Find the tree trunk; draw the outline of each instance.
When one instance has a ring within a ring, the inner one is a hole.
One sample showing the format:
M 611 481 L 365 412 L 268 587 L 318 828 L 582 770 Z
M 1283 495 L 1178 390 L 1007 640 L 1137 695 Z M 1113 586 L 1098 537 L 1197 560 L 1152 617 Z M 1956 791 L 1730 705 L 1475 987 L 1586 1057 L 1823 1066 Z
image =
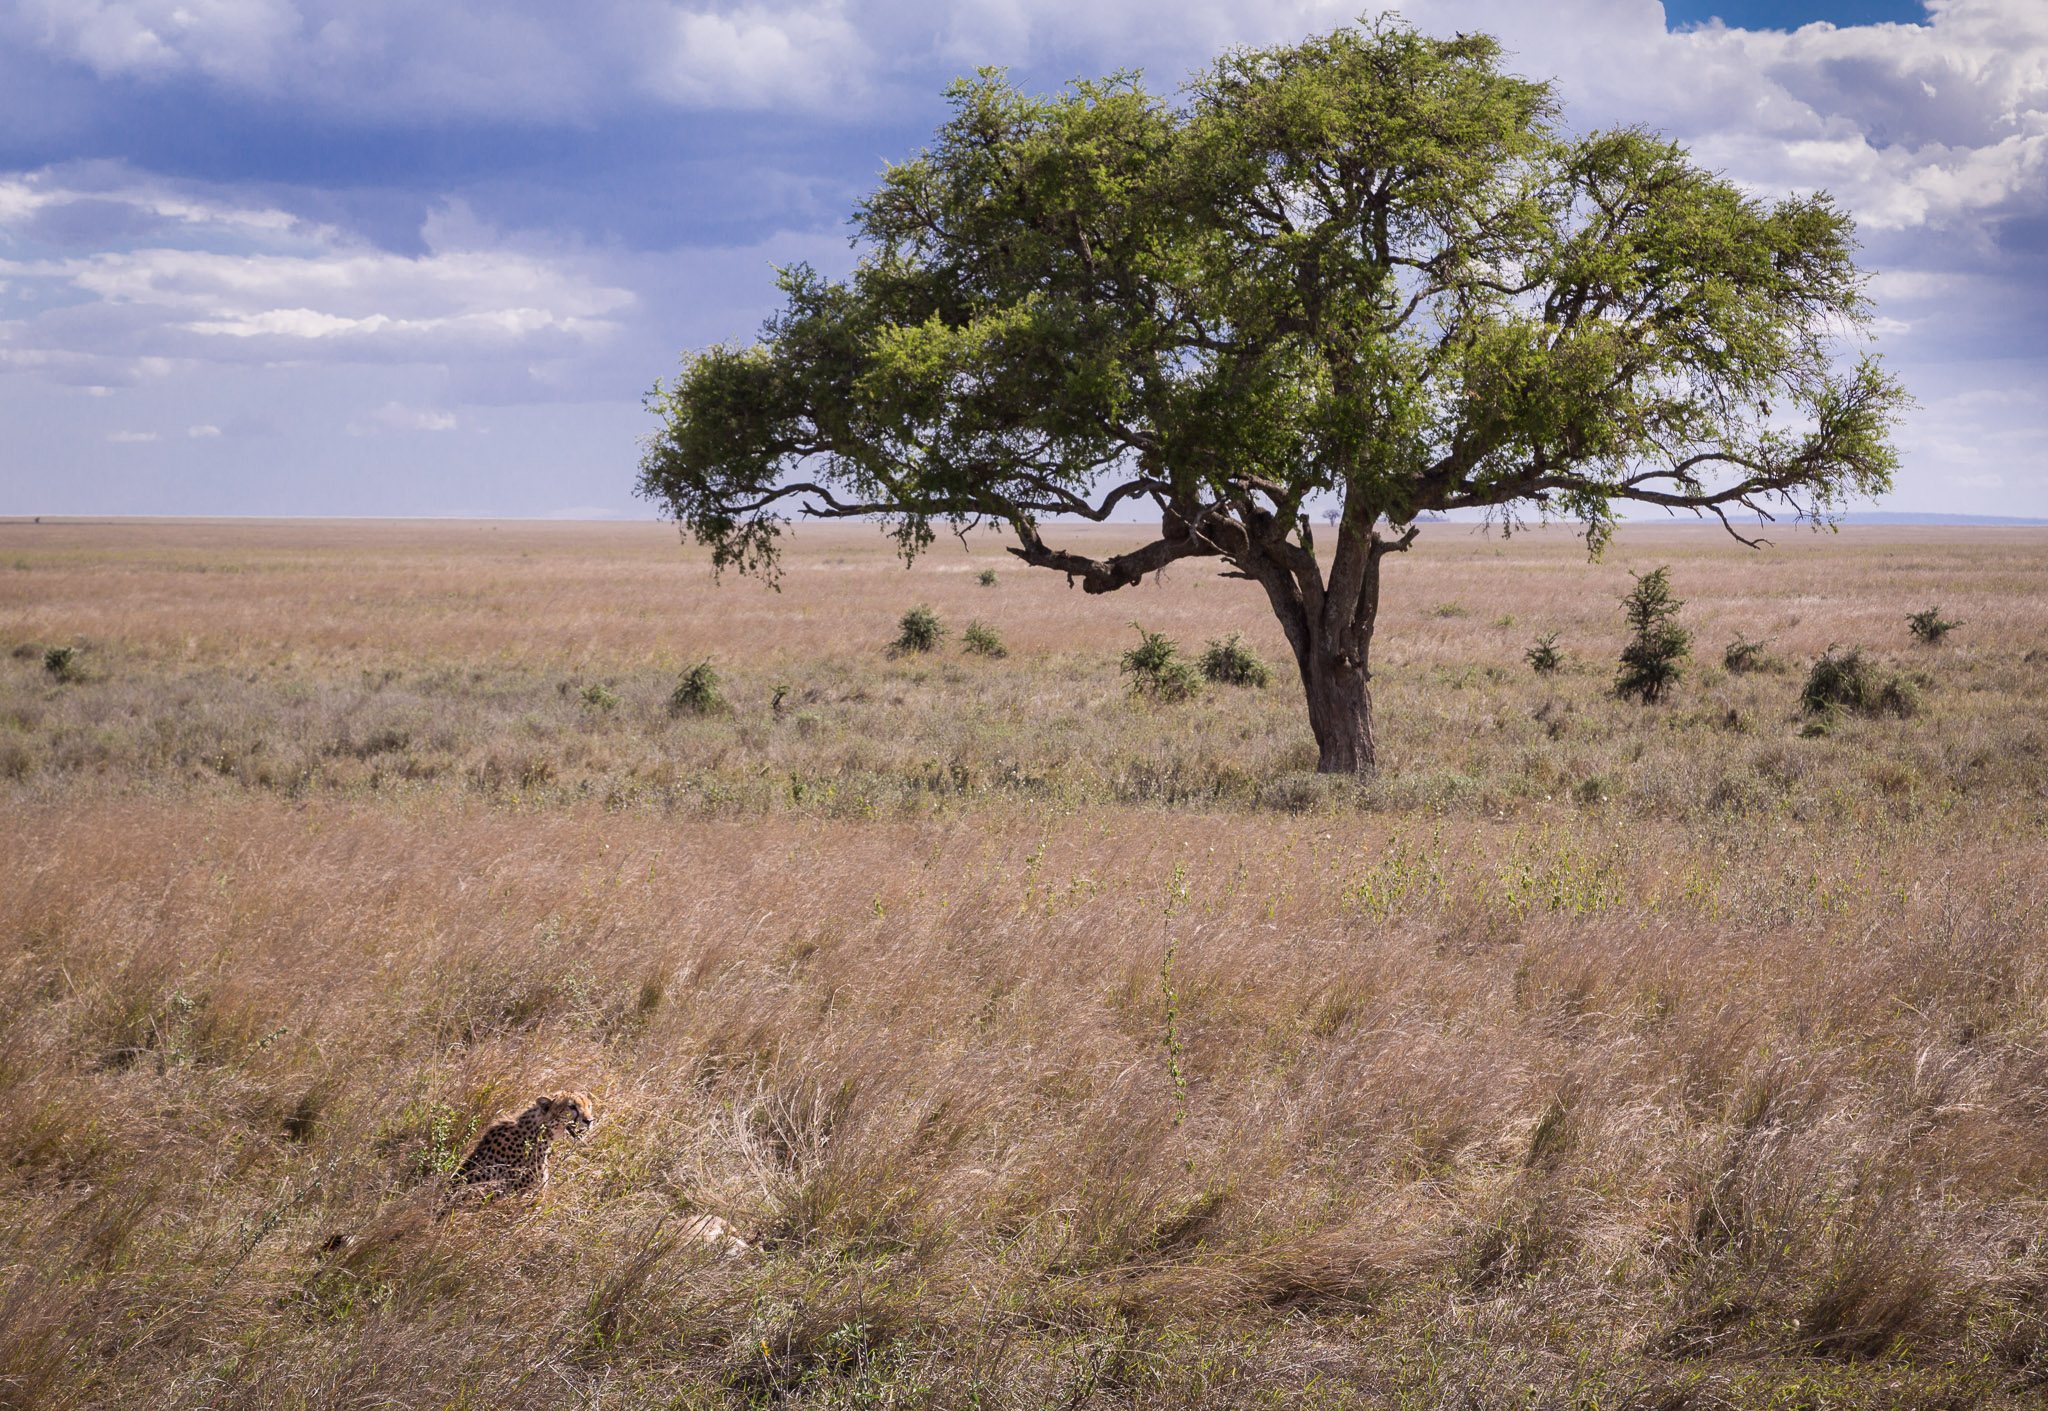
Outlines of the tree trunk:
M 1373 514 L 1362 514 L 1343 523 L 1327 586 L 1320 593 L 1296 578 L 1297 588 L 1311 588 L 1307 594 L 1296 593 L 1297 608 L 1288 636 L 1300 674 L 1300 686 L 1309 698 L 1309 729 L 1315 730 L 1316 774 L 1370 774 L 1379 763 L 1372 733 L 1372 627 L 1380 615 L 1380 558 L 1406 549 L 1415 537 L 1412 530 L 1396 541 L 1381 540 L 1372 529 Z
M 1362 659 L 1350 659 L 1346 653 L 1325 650 L 1326 642 L 1312 642 L 1308 661 L 1302 663 L 1302 675 L 1312 729 L 1319 748 L 1317 772 L 1328 774 L 1359 774 L 1371 772 L 1376 766 L 1375 740 L 1372 726 L 1369 673 Z
M 1371 714 L 1369 653 L 1380 595 L 1380 562 L 1385 553 L 1405 550 L 1414 533 L 1387 541 L 1371 531 L 1372 516 L 1366 515 L 1362 526 L 1347 522 L 1327 585 L 1309 551 L 1290 573 L 1270 571 L 1260 575 L 1296 657 L 1319 757 L 1317 771 L 1328 774 L 1366 774 L 1378 766 Z
M 1338 544 L 1326 577 L 1316 556 L 1307 516 L 1298 517 L 1299 543 L 1290 541 L 1286 524 L 1246 500 L 1238 505 L 1242 526 L 1207 525 L 1199 536 L 1189 527 L 1198 516 L 1171 511 L 1162 526 L 1161 548 L 1194 543 L 1231 561 L 1238 575 L 1261 584 L 1295 656 L 1318 749 L 1318 773 L 1363 775 L 1377 768 L 1377 753 L 1371 717 L 1369 651 L 1379 605 L 1381 560 L 1386 554 L 1405 551 L 1418 535 L 1413 523 L 1393 538 L 1382 538 L 1374 529 L 1380 510 L 1371 504 L 1349 503 L 1338 527 Z M 1107 569 L 1084 580 L 1088 592 L 1107 591 L 1120 585 Z M 1035 558 L 1026 560 L 1073 569 L 1044 553 Z

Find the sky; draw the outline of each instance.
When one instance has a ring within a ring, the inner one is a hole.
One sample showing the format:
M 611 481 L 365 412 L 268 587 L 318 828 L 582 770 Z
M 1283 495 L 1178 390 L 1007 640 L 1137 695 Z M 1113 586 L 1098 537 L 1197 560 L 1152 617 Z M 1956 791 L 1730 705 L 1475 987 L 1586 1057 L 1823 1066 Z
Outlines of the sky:
M 1358 18 L 1355 0 L 420 0 L 0 0 L 0 514 L 647 516 L 632 494 L 647 389 L 689 349 L 751 337 L 775 306 L 774 267 L 803 260 L 832 273 L 852 264 L 847 216 L 887 163 L 914 154 L 944 117 L 947 81 L 993 63 L 1035 89 L 1128 67 L 1165 92 L 1229 45 L 1286 43 Z M 1415 0 L 1399 12 L 1423 30 L 1495 33 L 1518 73 L 1554 79 L 1571 128 L 1646 124 L 1761 196 L 1826 188 L 1855 214 L 1877 310 L 1875 347 L 1919 401 L 1898 438 L 1903 465 L 1885 510 L 2048 516 L 2048 0 Z

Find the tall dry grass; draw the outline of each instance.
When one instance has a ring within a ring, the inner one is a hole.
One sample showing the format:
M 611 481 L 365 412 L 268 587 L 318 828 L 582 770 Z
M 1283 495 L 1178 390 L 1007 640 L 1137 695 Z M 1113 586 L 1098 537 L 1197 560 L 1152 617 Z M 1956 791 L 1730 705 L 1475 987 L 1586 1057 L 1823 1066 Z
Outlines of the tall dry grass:
M 1397 764 L 1362 790 L 1305 778 L 1292 693 L 1213 692 L 1184 709 L 1133 705 L 1114 677 L 1127 616 L 1194 642 L 1260 623 L 1223 583 L 1184 575 L 1108 604 L 1005 570 L 997 588 L 911 575 L 847 540 L 799 561 L 756 661 L 714 595 L 645 528 L 112 528 L 36 544 L 6 526 L 0 641 L 86 640 L 79 682 L 10 657 L 0 684 L 0 745 L 22 761 L 0 788 L 0 1406 L 72 1406 L 2027 1406 L 2048 1386 L 2048 896 L 2038 708 L 2038 539 L 1848 535 L 1759 561 L 1677 534 L 1588 570 L 1556 539 L 1456 540 L 1415 560 L 1387 627 L 1382 695 Z M 1624 709 L 1603 695 L 1612 577 L 1667 558 L 1704 646 L 1739 628 L 1787 656 L 1860 640 L 1928 679 L 1924 713 L 1800 732 L 1796 672 L 1694 673 L 1670 709 Z M 438 1180 L 495 1113 L 562 1086 L 596 1093 L 601 1123 L 540 1200 L 436 1215 Z M 995 620 L 1014 651 L 1005 662 L 902 664 L 881 656 L 895 616 L 912 600 Z M 731 715 L 671 719 L 662 687 L 709 650 L 731 674 Z M 1972 623 L 1940 649 L 1890 648 L 1881 633 L 1924 597 Z M 1525 636 L 1558 627 L 1581 669 L 1544 682 L 1516 666 Z M 731 1259 L 684 1237 L 695 1214 L 722 1215 L 760 1247 Z M 675 627 L 632 617 L 670 588 L 627 588 L 672 572 Z M 463 583 L 467 605 L 405 611 Z M 552 634 L 587 620 L 579 657 Z
M 0 1390 L 10 1405 L 676 1405 L 749 1395 L 925 1404 L 1749 1405 L 1798 1387 L 1817 1404 L 2020 1404 L 2045 1371 L 2048 953 L 2041 841 L 1986 846 L 1932 833 L 1696 837 L 1579 820 L 1540 829 L 1013 810 L 911 824 L 665 822 L 649 818 L 250 803 L 29 808 L 7 817 L 4 1177 L 9 1228 Z M 596 1092 L 603 1122 L 542 1201 L 433 1219 L 434 1181 L 496 1110 L 560 1085 Z M 727 1260 L 676 1236 L 697 1212 L 719 1213 L 759 1242 L 759 1255 Z

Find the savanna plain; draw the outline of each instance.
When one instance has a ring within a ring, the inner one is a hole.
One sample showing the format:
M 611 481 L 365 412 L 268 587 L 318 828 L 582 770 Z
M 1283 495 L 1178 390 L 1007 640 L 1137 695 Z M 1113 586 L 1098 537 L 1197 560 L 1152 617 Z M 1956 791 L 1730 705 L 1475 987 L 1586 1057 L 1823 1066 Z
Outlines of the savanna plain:
M 1747 551 L 1711 529 L 1628 527 L 1599 563 L 1562 529 L 1495 537 L 1440 523 L 1388 567 L 1374 670 L 1383 767 L 1366 781 L 1318 778 L 1299 691 L 1258 590 L 1198 562 L 1096 599 L 972 536 L 904 566 L 872 529 L 796 530 L 780 590 L 727 578 L 659 524 L 13 522 L 0 540 L 0 1407 L 1256 1406 L 1677 1408 L 2038 1406 L 2048 1364 L 2048 531 L 1851 528 Z M 447 1175 L 492 1117 L 561 1088 L 592 1093 L 600 1119 L 538 1199 L 441 1204 Z M 1666 564 L 1695 647 L 1686 677 L 1656 706 L 1612 694 L 1628 573 Z M 1190 701 L 1134 695 L 1118 666 L 1139 622 L 1194 653 L 1235 631 L 1277 670 L 1266 689 L 1210 683 Z M 1810 663 L 1852 644 L 1897 687 L 1874 714 L 1800 707 Z M 931 653 L 887 650 L 917 603 L 949 629 Z M 1906 615 L 1935 604 L 1963 626 L 1917 643 Z M 705 1213 L 747 1237 L 746 1253 L 690 1238 Z M 1551 632 L 1563 665 L 1538 675 L 1523 652 Z M 1099 550 L 1138 530 L 1078 530 Z

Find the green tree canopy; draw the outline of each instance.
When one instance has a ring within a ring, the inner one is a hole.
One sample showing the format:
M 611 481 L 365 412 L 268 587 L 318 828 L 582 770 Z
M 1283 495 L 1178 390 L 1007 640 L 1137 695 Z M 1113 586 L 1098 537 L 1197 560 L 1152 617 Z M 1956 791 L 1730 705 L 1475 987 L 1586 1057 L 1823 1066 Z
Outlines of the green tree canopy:
M 650 398 L 662 426 L 648 441 L 639 484 L 725 567 L 773 573 L 779 530 L 791 515 L 884 518 L 913 555 L 943 526 L 1006 525 L 1019 558 L 1108 593 L 1184 556 L 1218 556 L 1264 589 L 1294 651 L 1325 771 L 1372 767 L 1368 661 L 1383 556 L 1409 546 L 1422 513 L 1482 507 L 1511 525 L 1528 516 L 1578 519 L 1597 553 L 1625 500 L 1722 517 L 1731 509 L 1823 521 L 1850 497 L 1883 491 L 1896 461 L 1887 436 L 1906 398 L 1873 360 L 1838 362 L 1843 341 L 1867 321 L 1850 220 L 1823 194 L 1766 203 L 1690 163 L 1683 149 L 1638 129 L 1566 135 L 1548 86 L 1500 72 L 1498 44 L 1483 35 L 1436 39 L 1384 20 L 1290 46 L 1229 52 L 1168 103 L 1127 73 L 1033 97 L 990 70 L 951 89 L 954 114 L 927 151 L 891 169 L 855 216 L 863 257 L 846 280 L 784 270 L 785 305 L 755 345 L 705 349 Z M 1102 521 L 1132 501 L 1157 508 L 1158 537 L 1129 553 L 1099 559 L 1057 545 L 1057 516 Z M 1331 498 L 1342 508 L 1319 556 L 1308 509 Z

